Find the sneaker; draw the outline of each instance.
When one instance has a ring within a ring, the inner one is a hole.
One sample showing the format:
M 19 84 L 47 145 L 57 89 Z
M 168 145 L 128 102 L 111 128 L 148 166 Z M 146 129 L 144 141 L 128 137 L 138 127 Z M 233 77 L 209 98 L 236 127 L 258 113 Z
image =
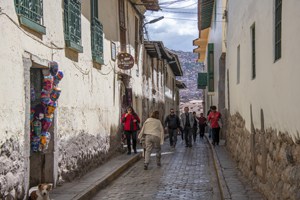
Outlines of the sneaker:
M 134 153 L 137 154 L 137 150 L 135 150 Z
M 158 167 L 161 167 L 161 163 L 159 161 L 157 164 Z
M 144 164 L 144 170 L 147 170 L 148 168 L 148 164 Z
M 131 155 L 131 152 L 128 152 L 127 155 Z

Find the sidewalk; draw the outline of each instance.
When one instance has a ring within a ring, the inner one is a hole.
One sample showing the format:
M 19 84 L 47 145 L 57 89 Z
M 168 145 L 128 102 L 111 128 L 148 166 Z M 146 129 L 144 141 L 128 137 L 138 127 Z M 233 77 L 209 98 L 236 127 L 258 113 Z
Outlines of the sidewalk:
M 220 145 L 214 147 L 211 143 L 211 139 L 209 143 L 213 153 L 215 168 L 216 168 L 219 184 L 220 189 L 224 200 L 264 200 L 263 195 L 253 189 L 250 183 L 246 178 L 242 176 L 241 172 L 237 168 L 236 164 L 228 152 L 225 147 L 225 140 L 220 140 Z
M 89 173 L 82 177 L 78 180 L 73 181 L 69 183 L 66 183 L 59 187 L 53 189 L 50 195 L 51 199 L 56 200 L 88 200 L 101 189 L 107 186 L 107 185 L 135 163 L 141 158 L 141 151 L 136 154 L 129 155 L 125 154 L 119 155 L 109 160 L 105 163 Z
M 79 179 L 69 183 L 66 183 L 62 186 L 53 189 L 50 195 L 51 199 L 58 200 L 89 200 L 101 189 L 105 188 L 109 183 L 120 176 L 120 174 L 133 165 L 142 158 L 142 149 L 138 149 L 138 154 L 129 155 L 125 154 L 119 155 L 109 160 L 104 164 Z M 220 187 L 222 199 L 229 200 L 244 200 L 248 199 L 263 200 L 264 198 L 258 192 L 254 191 L 246 179 L 241 176 L 238 169 L 236 167 L 236 163 L 232 159 L 225 148 L 225 141 L 221 140 L 219 146 L 213 147 L 209 141 L 209 144 L 213 155 L 215 168 L 217 172 L 218 182 Z

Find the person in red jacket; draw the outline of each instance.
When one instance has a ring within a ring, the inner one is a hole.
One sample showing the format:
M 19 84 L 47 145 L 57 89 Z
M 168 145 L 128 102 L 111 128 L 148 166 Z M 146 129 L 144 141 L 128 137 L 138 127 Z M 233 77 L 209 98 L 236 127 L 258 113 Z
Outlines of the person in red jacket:
M 127 143 L 128 153 L 126 154 L 130 155 L 131 153 L 131 137 L 132 139 L 132 144 L 134 152 L 135 153 L 137 153 L 136 147 L 137 139 L 137 131 L 139 130 L 139 126 L 140 120 L 138 116 L 135 112 L 134 109 L 130 106 L 126 108 L 127 112 L 123 114 L 121 118 L 121 122 L 123 123 L 123 127 L 124 133 L 126 137 Z
M 216 106 L 212 106 L 211 109 L 212 110 L 209 114 L 208 117 L 208 121 L 210 122 L 212 130 L 212 137 L 213 141 L 212 144 L 215 145 L 215 144 L 219 145 L 219 130 L 220 132 L 219 120 L 221 120 L 221 116 L 220 112 L 217 111 L 217 107 Z

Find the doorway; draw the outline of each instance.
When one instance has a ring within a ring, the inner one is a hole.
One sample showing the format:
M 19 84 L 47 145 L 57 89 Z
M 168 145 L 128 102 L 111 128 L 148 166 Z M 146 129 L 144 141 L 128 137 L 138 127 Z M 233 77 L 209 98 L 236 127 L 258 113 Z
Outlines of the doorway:
M 53 155 L 54 149 L 54 119 L 48 131 L 51 136 L 49 141 L 48 148 L 44 151 L 33 151 L 33 146 L 31 142 L 30 149 L 31 147 L 30 154 L 30 173 L 29 186 L 32 187 L 37 185 L 41 183 L 53 183 L 55 186 L 54 179 L 54 153 Z M 30 106 L 31 110 L 40 106 L 41 104 L 41 98 L 40 98 L 43 87 L 44 74 L 42 73 L 49 70 L 44 68 L 30 67 Z M 30 123 L 31 131 L 32 132 L 33 127 Z M 33 118 L 33 115 L 30 117 Z

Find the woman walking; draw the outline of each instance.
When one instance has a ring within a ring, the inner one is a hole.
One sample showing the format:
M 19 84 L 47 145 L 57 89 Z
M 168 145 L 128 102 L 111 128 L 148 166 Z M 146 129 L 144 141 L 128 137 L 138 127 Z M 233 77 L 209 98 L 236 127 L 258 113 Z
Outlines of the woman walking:
M 128 107 L 127 108 L 127 112 L 122 115 L 121 120 L 123 124 L 123 128 L 125 136 L 126 136 L 128 152 L 127 154 L 130 155 L 131 153 L 131 138 L 132 140 L 132 144 L 134 152 L 135 153 L 137 153 L 136 147 L 137 139 L 137 131 L 139 128 L 140 119 L 131 106 L 130 106 Z
M 215 145 L 219 145 L 219 130 L 220 132 L 219 120 L 221 119 L 221 115 L 220 112 L 217 111 L 217 107 L 216 106 L 212 106 L 211 109 L 211 111 L 208 116 L 208 121 L 210 122 L 212 130 L 212 137 L 213 141 L 212 144 Z
M 161 166 L 161 145 L 163 144 L 164 140 L 164 129 L 160 120 L 159 119 L 159 111 L 154 111 L 151 115 L 145 122 L 138 137 L 140 140 L 145 137 L 145 144 L 146 148 L 144 164 L 144 170 L 147 170 L 150 159 L 150 155 L 153 148 L 157 149 L 156 150 L 156 158 L 157 166 Z

